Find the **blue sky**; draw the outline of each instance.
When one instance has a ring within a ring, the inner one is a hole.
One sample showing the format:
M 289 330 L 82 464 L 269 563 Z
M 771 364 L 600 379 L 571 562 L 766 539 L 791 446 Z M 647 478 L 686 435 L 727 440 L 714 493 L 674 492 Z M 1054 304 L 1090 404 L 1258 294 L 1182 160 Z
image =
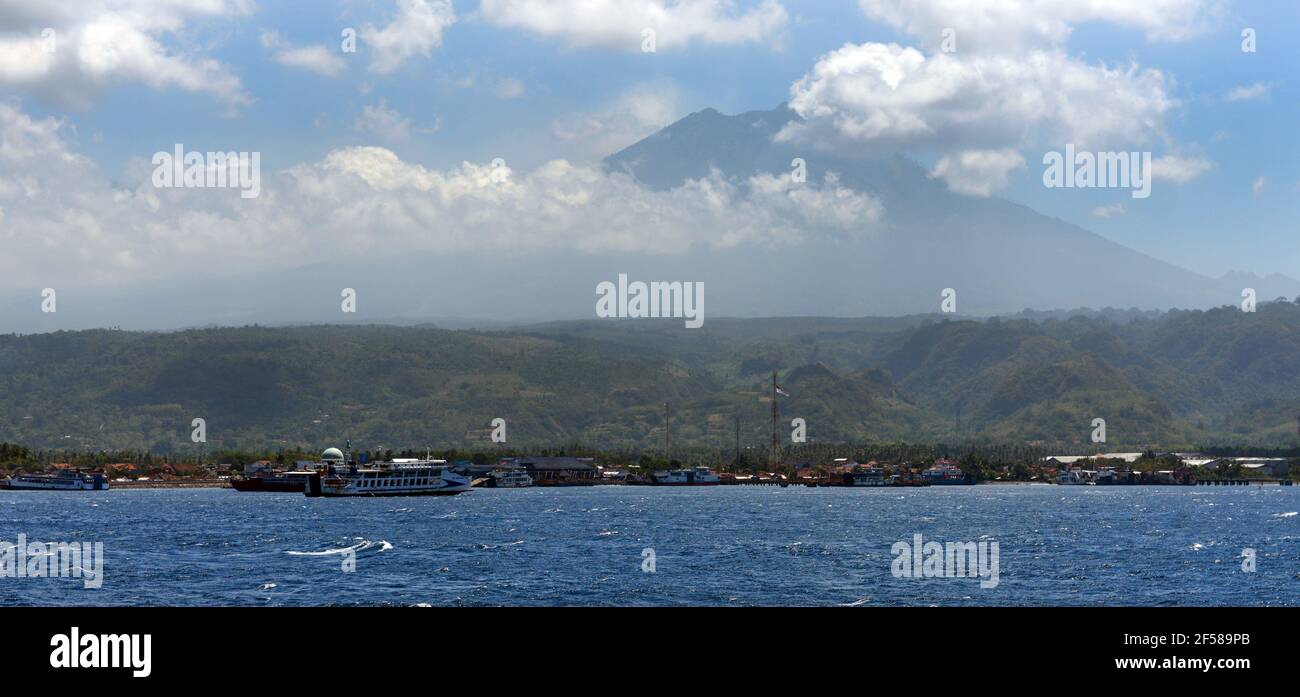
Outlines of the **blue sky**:
M 177 12 L 164 0 L 120 0 L 140 17 L 163 17 L 159 26 L 142 29 L 169 58 L 191 66 L 215 60 L 218 74 L 237 77 L 239 95 L 184 84 L 186 77 L 151 79 L 154 62 L 115 75 L 89 71 L 83 63 L 59 63 L 44 76 L 26 77 L 14 46 L 45 22 L 66 29 L 67 42 L 86 42 L 79 33 L 97 12 L 113 13 L 115 2 L 92 2 L 85 17 L 72 17 L 20 0 L 8 0 L 0 9 L 23 20 L 0 32 L 0 99 L 37 124 L 57 122 L 63 150 L 88 157 L 113 187 L 133 188 L 150 156 L 179 142 L 198 150 L 258 151 L 272 172 L 321 163 L 332 153 L 362 146 L 382 146 L 405 164 L 441 173 L 502 157 L 517 171 L 531 171 L 557 159 L 585 163 L 691 112 L 710 106 L 727 113 L 774 107 L 829 53 L 842 47 L 879 43 L 915 47 L 933 59 L 925 22 L 893 23 L 881 15 L 913 2 L 693 2 L 705 16 L 699 37 L 647 54 L 618 43 L 618 32 L 578 14 L 569 23 L 583 32 L 551 30 L 511 0 L 498 0 L 489 18 L 476 2 L 454 2 L 455 22 L 443 28 L 426 55 L 418 51 L 389 73 L 373 71 L 374 51 L 364 40 L 355 55 L 337 52 L 343 27 L 386 27 L 405 10 L 393 0 L 259 2 L 216 0 L 211 13 Z M 1115 140 L 1116 149 L 1140 148 L 1194 160 L 1205 171 L 1182 182 L 1157 181 L 1151 199 L 1133 201 L 1125 190 L 1044 189 L 1041 153 L 1062 146 L 1061 138 L 1010 140 L 950 121 L 934 141 L 900 136 L 896 144 L 928 167 L 964 148 L 1019 152 L 1025 165 L 1007 172 L 1006 185 L 991 191 L 1163 259 L 1214 276 L 1233 269 L 1300 276 L 1300 248 L 1295 222 L 1300 193 L 1294 69 L 1300 56 L 1292 35 L 1300 25 L 1300 6 L 1292 2 L 1152 1 L 1168 8 L 1170 19 L 1131 16 L 1103 0 L 1079 1 L 1093 13 L 1048 8 L 1070 28 L 1068 39 L 1025 38 L 997 27 L 964 46 L 971 33 L 958 34 L 957 60 L 1016 59 L 1034 52 L 1062 54 L 1083 72 L 1100 65 L 1160 71 L 1170 108 L 1133 112 L 1159 120 L 1132 144 Z M 321 45 L 343 60 L 334 75 L 279 64 L 276 50 Z M 752 31 L 726 22 L 776 8 L 782 12 L 774 28 Z M 363 125 L 386 113 L 402 120 L 405 135 Z M 1242 27 L 1258 30 L 1258 52 L 1241 52 Z M 123 265 L 167 258 L 142 249 L 121 256 Z M 852 106 L 823 94 L 813 100 L 837 114 Z M 1172 39 L 1165 35 L 1182 15 L 1196 27 Z M 21 212 L 22 200 L 0 201 L 11 223 Z M 872 143 L 831 139 L 828 147 L 872 147 Z M 925 105 L 919 114 L 944 118 L 945 105 Z M 990 3 L 1021 17 L 1018 2 Z M 556 0 L 548 7 L 558 15 L 574 4 Z M 827 83 L 827 90 L 853 90 L 855 85 Z M 14 256 L 37 253 L 34 242 Z M 1041 131 L 1060 132 L 1049 118 Z M 1243 99 L 1226 98 L 1241 88 Z

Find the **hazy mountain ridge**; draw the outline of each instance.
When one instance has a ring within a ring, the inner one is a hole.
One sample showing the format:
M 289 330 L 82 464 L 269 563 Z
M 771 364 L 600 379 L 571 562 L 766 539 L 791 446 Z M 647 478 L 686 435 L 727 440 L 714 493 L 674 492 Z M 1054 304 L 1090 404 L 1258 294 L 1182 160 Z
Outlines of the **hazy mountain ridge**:
M 608 168 L 629 173 L 650 187 L 667 188 L 720 171 L 738 181 L 760 173 L 789 176 L 794 158 L 807 162 L 807 181 L 815 184 L 832 172 L 841 184 L 878 197 L 885 207 L 883 231 L 856 245 L 806 244 L 795 258 L 817 268 L 815 281 L 828 297 L 858 297 L 846 314 L 911 314 L 934 310 L 941 288 L 957 289 L 960 309 L 982 315 L 1066 307 L 1206 308 L 1237 300 L 1243 288 L 1255 287 L 1261 300 L 1300 295 L 1300 282 L 1277 273 L 1265 277 L 1234 271 L 1215 279 L 1158 260 L 1059 219 L 1046 217 L 1020 204 L 996 197 L 982 198 L 955 194 L 914 162 L 898 153 L 825 151 L 774 139 L 784 124 L 800 118 L 783 105 L 777 109 L 726 116 L 710 108 L 690 115 L 605 160 Z M 778 278 L 795 264 L 772 264 L 765 269 Z M 825 314 L 840 314 L 832 302 Z
M 210 447 L 321 446 L 348 438 L 367 447 L 484 446 L 492 418 L 506 418 L 509 444 L 660 448 L 665 402 L 671 403 L 674 443 L 730 449 L 739 419 L 742 443 L 762 447 L 770 438 L 771 372 L 790 396 L 780 398 L 780 435 L 788 439 L 792 417 L 804 418 L 815 441 L 1034 442 L 1076 450 L 1091 449 L 1092 419 L 1107 420 L 1107 448 L 1190 447 L 1200 444 L 1293 445 L 1300 406 L 1300 304 L 1264 302 L 1254 314 L 1234 308 L 1171 312 L 1152 317 L 969 320 L 922 317 L 863 319 L 809 318 L 711 321 L 696 331 L 669 320 L 565 322 L 492 332 L 377 326 L 246 327 L 157 334 L 100 330 L 0 337 L 0 439 L 42 447 L 190 449 L 191 420 L 205 418 Z

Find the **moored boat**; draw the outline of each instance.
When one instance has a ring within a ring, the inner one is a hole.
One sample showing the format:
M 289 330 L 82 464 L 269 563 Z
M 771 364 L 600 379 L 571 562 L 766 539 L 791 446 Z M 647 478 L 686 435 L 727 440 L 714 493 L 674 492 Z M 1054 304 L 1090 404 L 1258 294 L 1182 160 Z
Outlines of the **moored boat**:
M 678 469 L 663 471 L 656 471 L 652 478 L 653 484 L 661 486 L 699 486 L 716 485 L 720 483 L 721 478 L 706 467 L 697 467 L 685 469 Z
M 846 475 L 847 485 L 854 487 L 877 487 L 886 486 L 887 484 L 883 469 L 876 467 L 856 467 Z
M 241 492 L 265 492 L 288 493 L 300 493 L 305 491 L 312 471 L 291 471 L 269 475 L 254 475 L 249 477 L 229 480 L 231 487 Z
M 490 480 L 489 486 L 493 488 L 519 488 L 532 487 L 534 484 L 533 480 L 524 469 L 500 469 L 492 472 Z
M 50 474 L 20 474 L 12 476 L 3 482 L 3 488 L 11 490 L 37 490 L 76 491 L 109 490 L 109 483 L 107 477 L 102 473 L 82 473 L 78 471 L 63 470 Z
M 922 472 L 922 478 L 932 485 L 961 485 L 974 484 L 974 478 L 968 476 L 957 466 L 945 461 L 941 461 Z
M 445 460 L 421 459 L 394 459 L 390 461 L 370 463 L 363 466 L 348 460 L 336 449 L 331 448 L 321 457 L 324 471 L 310 473 L 305 494 L 310 497 L 455 495 L 471 489 L 471 479 L 453 471 Z
M 1066 470 L 1058 473 L 1056 483 L 1060 485 L 1090 485 L 1095 484 L 1088 476 L 1087 471 L 1075 470 Z

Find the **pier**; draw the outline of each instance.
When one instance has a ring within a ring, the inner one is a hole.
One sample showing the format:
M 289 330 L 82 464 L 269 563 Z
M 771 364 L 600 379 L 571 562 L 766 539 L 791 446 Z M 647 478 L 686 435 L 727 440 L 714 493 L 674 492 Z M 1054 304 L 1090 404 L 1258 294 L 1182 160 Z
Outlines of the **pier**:
M 1199 486 L 1246 486 L 1254 484 L 1261 485 L 1271 485 L 1292 486 L 1294 481 L 1287 479 L 1239 479 L 1214 479 L 1198 480 L 1194 483 Z
M 793 483 L 785 478 L 773 477 L 751 477 L 745 478 L 723 477 L 719 483 L 721 485 L 750 486 L 788 486 Z

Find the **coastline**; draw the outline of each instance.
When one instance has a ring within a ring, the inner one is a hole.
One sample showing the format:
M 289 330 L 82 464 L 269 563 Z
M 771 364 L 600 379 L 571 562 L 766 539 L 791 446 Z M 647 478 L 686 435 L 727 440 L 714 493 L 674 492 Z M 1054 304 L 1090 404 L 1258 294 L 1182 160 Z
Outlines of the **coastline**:
M 124 482 L 110 481 L 110 491 L 117 489 L 175 489 L 198 488 L 230 488 L 229 480 L 197 479 L 187 480 L 128 481 Z

